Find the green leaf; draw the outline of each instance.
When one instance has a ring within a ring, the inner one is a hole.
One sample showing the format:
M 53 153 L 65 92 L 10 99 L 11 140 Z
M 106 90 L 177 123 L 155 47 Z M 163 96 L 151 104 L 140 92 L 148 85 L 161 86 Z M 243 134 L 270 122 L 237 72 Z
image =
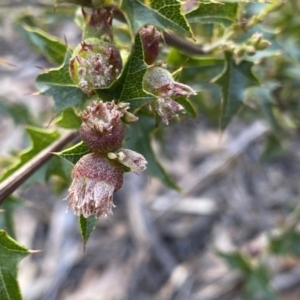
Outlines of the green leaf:
M 82 141 L 74 146 L 65 150 L 64 151 L 55 153 L 57 155 L 65 159 L 73 164 L 75 164 L 80 158 L 86 154 L 90 153 L 90 151 L 87 147 Z
M 4 99 L 0 99 L 0 115 L 7 115 L 13 120 L 15 124 L 20 124 L 35 125 L 34 118 L 26 105 L 22 103 L 14 103 L 8 100 Z
M 247 61 L 243 61 L 238 64 L 236 64 L 231 53 L 227 52 L 225 54 L 225 67 L 222 73 L 216 78 L 212 81 L 220 85 L 222 92 L 222 112 L 220 126 L 222 130 L 225 129 L 228 124 L 232 118 L 244 104 L 243 102 L 244 98 L 244 93 L 245 89 L 251 86 L 259 85 L 257 78 L 253 74 L 251 70 L 253 63 Z
M 167 173 L 157 159 L 153 151 L 151 144 L 151 140 L 153 133 L 155 129 L 155 121 L 153 117 L 142 114 L 139 114 L 139 120 L 131 125 L 127 131 L 125 147 L 136 151 L 142 154 L 148 162 L 147 166 L 147 170 L 152 176 L 156 177 L 160 180 L 167 186 L 173 189 L 180 190 L 180 189 Z
M 268 273 L 266 268 L 261 264 L 253 264 L 250 259 L 238 251 L 232 252 L 223 252 L 219 251 L 218 255 L 222 257 L 232 269 L 235 269 L 239 271 L 243 277 L 244 281 L 244 288 L 245 299 L 256 299 L 255 296 L 263 296 L 267 299 L 273 300 L 277 299 L 275 292 L 272 289 L 270 283 L 270 276 Z
M 4 172 L 0 177 L 0 181 L 4 180 L 12 174 L 18 169 L 22 166 L 29 161 L 45 148 L 51 144 L 60 137 L 59 133 L 53 130 L 48 130 L 27 126 L 26 130 L 30 137 L 31 141 L 31 145 L 26 149 L 21 152 L 19 157 L 15 163 L 7 169 Z
M 65 55 L 67 49 L 66 45 L 62 43 L 59 39 L 47 33 L 40 29 L 28 26 L 29 25 L 22 25 L 23 28 L 26 34 L 26 41 L 30 42 L 30 43 L 36 50 L 42 54 L 51 62 L 58 65 L 63 63 Z
M 0 213 L 0 228 L 5 229 L 8 234 L 13 238 L 15 238 L 15 234 L 14 217 L 14 211 L 23 204 L 20 198 L 10 195 L 1 205 L 1 209 L 3 209 L 2 213 Z
M 265 266 L 261 265 L 258 265 L 252 269 L 252 272 L 245 277 L 245 288 L 246 298 L 252 300 L 254 295 L 257 297 L 270 300 L 274 300 L 278 299 L 277 295 L 276 294 L 272 288 L 270 282 L 270 275 L 268 271 Z
M 53 121 L 53 123 L 63 128 L 72 129 L 78 129 L 83 121 L 81 119 L 75 111 L 73 107 L 69 107 L 61 112 L 59 116 Z
M 55 175 L 61 178 L 67 182 L 71 181 L 70 180 L 70 176 L 72 167 L 67 161 L 63 160 L 61 160 L 61 158 L 57 156 L 53 156 L 47 165 L 47 167 L 45 175 L 45 179 L 48 180 L 51 176 Z
M 175 0 L 154 0 L 150 1 L 150 8 L 140 2 L 136 0 L 123 0 L 121 4 L 121 8 L 125 14 L 127 20 L 133 34 L 135 34 L 144 26 L 150 24 L 155 26 L 163 30 L 167 30 L 167 29 L 178 32 L 179 34 L 186 35 L 192 38 L 192 33 L 190 28 L 185 18 L 181 12 L 181 5 L 179 1 Z
M 194 107 L 190 101 L 190 100 L 186 98 L 181 97 L 174 100 L 175 101 L 183 106 L 185 110 L 192 118 L 196 118 L 197 117 L 197 113 Z
M 97 222 L 97 218 L 93 215 L 87 218 L 86 218 L 82 215 L 80 215 L 79 218 L 79 222 L 81 235 L 84 243 L 84 251 L 87 242 L 91 234 L 95 228 Z
M 237 16 L 238 8 L 238 3 L 225 3 L 227 4 L 219 3 L 200 3 L 197 9 L 194 10 L 187 14 L 186 13 L 186 17 L 190 23 L 196 23 L 200 22 L 205 23 L 220 23 L 224 25 L 224 26 L 228 26 L 232 24 L 236 20 Z
M 57 113 L 69 107 L 74 107 L 81 108 L 88 97 L 88 96 L 79 89 L 70 76 L 69 71 L 69 61 L 71 57 L 71 53 L 67 51 L 63 65 L 58 68 L 51 69 L 39 75 L 36 80 L 36 86 L 40 93 L 52 96 L 54 100 L 55 104 L 55 109 Z
M 146 93 L 143 89 L 143 77 L 147 68 L 143 58 L 143 50 L 141 41 L 139 35 L 136 35 L 135 41 L 130 55 L 124 68 L 122 73 L 118 79 L 108 88 L 102 89 L 97 90 L 98 95 L 105 101 L 117 100 L 117 102 L 123 101 L 126 102 L 130 102 L 131 108 L 137 108 L 155 99 L 153 95 Z
M 231 252 L 227 252 L 217 251 L 218 255 L 223 258 L 230 267 L 230 268 L 239 270 L 241 272 L 244 274 L 249 274 L 251 271 L 249 260 L 246 259 L 241 253 L 237 251 Z
M 9 237 L 4 230 L 0 230 L 0 300 L 22 300 L 17 280 L 17 270 L 19 262 L 30 253 L 30 251 L 16 242 L 16 241 Z
M 300 232 L 295 229 L 296 228 L 292 228 L 283 232 L 279 235 L 274 235 L 270 237 L 269 242 L 269 248 L 272 253 L 279 255 L 293 255 L 297 257 L 300 257 Z

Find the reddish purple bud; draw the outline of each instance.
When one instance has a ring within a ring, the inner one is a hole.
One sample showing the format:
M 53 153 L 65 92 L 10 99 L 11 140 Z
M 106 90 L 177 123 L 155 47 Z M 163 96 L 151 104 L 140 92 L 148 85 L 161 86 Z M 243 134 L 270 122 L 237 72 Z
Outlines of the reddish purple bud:
M 157 29 L 153 26 L 149 25 L 144 27 L 140 30 L 140 35 L 143 46 L 144 54 L 144 58 L 145 62 L 149 65 L 153 64 L 157 57 L 159 53 L 159 43 L 161 35 Z
M 71 59 L 69 68 L 70 74 L 74 82 L 87 94 L 92 94 L 94 89 L 110 86 L 109 85 L 117 78 L 121 71 L 122 67 L 122 59 L 119 50 L 113 45 L 96 38 L 88 38 L 79 45 L 74 51 Z
M 92 153 L 94 154 L 88 154 L 84 156 L 76 163 L 72 172 L 72 183 L 69 189 L 69 194 L 66 199 L 69 199 L 69 209 L 71 207 L 76 215 L 82 215 L 87 218 L 92 215 L 98 216 L 112 214 L 112 208 L 114 207 L 113 200 L 113 193 L 122 187 L 123 181 L 123 170 L 120 164 L 103 156 Z
M 93 102 L 91 106 L 89 106 L 82 112 L 81 117 L 83 121 L 80 128 L 80 134 L 83 141 L 88 147 L 91 151 L 99 153 L 105 153 L 118 150 L 122 144 L 125 132 L 124 126 L 121 120 L 121 116 L 122 117 L 129 107 L 129 103 L 121 103 L 118 105 L 113 102 L 105 102 L 99 101 L 101 102 Z

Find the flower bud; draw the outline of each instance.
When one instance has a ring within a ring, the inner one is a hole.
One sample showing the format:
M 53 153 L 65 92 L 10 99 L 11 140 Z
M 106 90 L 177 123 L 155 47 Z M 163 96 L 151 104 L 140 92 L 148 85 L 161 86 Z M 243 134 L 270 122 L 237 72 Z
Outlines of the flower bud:
M 113 193 L 122 187 L 123 181 L 123 170 L 122 165 L 115 161 L 109 159 L 104 156 L 93 153 L 84 156 L 76 163 L 72 172 L 72 183 L 69 189 L 69 194 L 66 199 L 70 199 L 68 208 L 71 207 L 76 215 L 82 215 L 87 218 L 92 215 L 99 217 L 104 214 L 105 215 L 112 214 L 112 208 L 114 207 L 113 200 Z
M 122 148 L 117 151 L 113 154 L 116 154 L 116 158 L 120 163 L 129 168 L 133 171 L 135 172 L 140 171 L 144 171 L 146 168 L 147 162 L 143 155 L 140 154 L 132 150 Z M 115 157 L 111 155 L 110 155 L 110 157 Z
M 144 57 L 145 62 L 149 65 L 153 64 L 157 57 L 159 53 L 159 42 L 161 35 L 157 29 L 153 26 L 149 25 L 144 27 L 140 30 L 140 34 L 141 40 L 143 45 Z
M 247 55 L 252 56 L 256 54 L 256 49 L 252 46 L 246 46 L 245 51 Z
M 253 34 L 253 35 L 250 40 L 250 45 L 254 46 L 255 48 L 257 44 L 261 41 L 263 36 L 262 33 L 257 33 Z
M 143 80 L 143 86 L 146 91 L 158 96 L 164 97 L 165 96 L 174 98 L 183 96 L 184 97 L 188 97 L 191 95 L 195 95 L 196 93 L 192 88 L 187 85 L 176 82 L 174 80 L 171 73 L 165 69 L 160 67 L 148 68 L 145 74 Z
M 272 43 L 267 40 L 262 40 L 256 45 L 256 49 L 259 50 L 263 50 L 267 48 L 271 45 L 271 44 Z
M 239 46 L 235 48 L 234 51 L 234 55 L 239 58 L 243 56 L 245 52 L 245 48 L 243 46 Z
M 122 144 L 125 132 L 124 126 L 121 120 L 121 116 L 122 117 L 129 107 L 128 103 L 125 105 L 119 106 L 114 103 L 114 101 L 105 103 L 101 102 L 94 102 L 82 112 L 81 117 L 83 121 L 79 130 L 81 137 L 83 141 L 91 151 L 98 153 L 105 153 L 118 150 Z
M 137 121 L 139 118 L 132 113 L 128 112 L 125 112 L 123 117 L 122 119 L 125 124 L 130 124 Z
M 93 89 L 105 87 L 109 86 L 118 76 L 122 68 L 122 61 L 119 50 L 113 45 L 96 38 L 89 38 L 84 41 L 76 48 L 70 61 L 69 71 L 74 82 L 87 94 L 92 94 Z
M 153 94 L 157 96 L 157 99 L 155 103 L 155 108 L 157 112 L 160 116 L 165 124 L 169 124 L 169 120 L 178 115 L 177 113 L 184 110 L 183 106 L 172 100 L 178 97 L 188 97 L 191 95 L 195 95 L 196 93 L 192 88 L 187 85 L 175 82 L 170 72 L 160 67 L 154 67 L 148 69 L 145 73 L 143 80 L 143 86 L 146 91 Z

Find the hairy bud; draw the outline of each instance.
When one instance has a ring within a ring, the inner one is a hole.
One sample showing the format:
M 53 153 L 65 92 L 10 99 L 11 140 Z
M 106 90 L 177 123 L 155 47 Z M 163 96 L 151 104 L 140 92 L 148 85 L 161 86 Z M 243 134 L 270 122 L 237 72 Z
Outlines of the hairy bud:
M 111 159 L 117 159 L 120 163 L 129 168 L 133 171 L 135 172 L 140 171 L 144 171 L 146 168 L 147 162 L 143 155 L 140 154 L 132 150 L 122 148 L 120 149 L 114 153 L 109 153 L 108 156 Z
M 98 153 L 105 153 L 118 150 L 122 144 L 125 132 L 124 126 L 121 120 L 121 118 L 125 113 L 129 107 L 129 103 L 122 103 L 119 105 L 115 104 L 114 101 L 110 102 L 95 102 L 84 110 L 81 115 L 83 122 L 80 128 L 80 134 L 83 141 L 91 151 Z
M 140 34 L 141 40 L 143 45 L 144 57 L 145 62 L 149 65 L 153 64 L 157 57 L 159 53 L 159 42 L 161 35 L 157 29 L 153 26 L 149 25 L 144 27 L 140 30 Z
M 76 215 L 82 215 L 87 218 L 92 215 L 98 216 L 112 214 L 112 208 L 114 207 L 113 200 L 113 193 L 122 187 L 123 181 L 123 172 L 122 165 L 115 161 L 109 159 L 104 156 L 95 154 L 92 154 L 88 154 L 84 156 L 76 163 L 72 172 L 72 183 L 69 189 L 69 194 L 66 199 L 70 199 L 68 207 L 71 207 Z
M 74 82 L 87 94 L 92 94 L 93 89 L 109 86 L 117 78 L 121 71 L 122 67 L 122 61 L 119 50 L 113 45 L 96 38 L 89 38 L 84 41 L 76 48 L 70 61 L 70 66 L 69 68 L 70 74 Z
M 169 124 L 169 120 L 178 115 L 178 112 L 184 111 L 184 107 L 172 99 L 179 97 L 188 97 L 191 95 L 195 95 L 196 93 L 192 88 L 187 85 L 176 82 L 174 80 L 171 73 L 165 69 L 160 67 L 154 67 L 148 69 L 145 73 L 143 80 L 143 86 L 146 91 L 153 94 L 157 96 L 157 99 L 155 103 L 155 108 L 157 112 L 160 116 L 165 124 Z

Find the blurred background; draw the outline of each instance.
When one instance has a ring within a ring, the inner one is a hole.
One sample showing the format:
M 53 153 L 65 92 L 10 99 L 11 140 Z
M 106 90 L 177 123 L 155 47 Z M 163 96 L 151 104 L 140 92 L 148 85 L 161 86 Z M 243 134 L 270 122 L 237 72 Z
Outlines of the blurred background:
M 9 228 L 11 236 L 29 249 L 42 250 L 26 258 L 20 263 L 19 280 L 24 300 L 184 300 L 271 299 L 300 300 L 300 253 L 299 214 L 300 142 L 297 117 L 288 119 L 283 112 L 290 105 L 284 100 L 298 101 L 300 54 L 299 40 L 295 39 L 294 44 L 290 41 L 292 55 L 298 61 L 289 72 L 280 73 L 268 58 L 264 62 L 266 71 L 275 72 L 274 78 L 282 80 L 277 92 L 283 102 L 279 123 L 283 138 L 274 135 L 274 128 L 252 108 L 244 110 L 221 134 L 218 128 L 219 103 L 212 98 L 205 108 L 205 101 L 212 95 L 205 92 L 195 100 L 203 102 L 196 104 L 200 112 L 198 120 L 185 119 L 163 128 L 152 142 L 160 161 L 182 189 L 183 194 L 169 189 L 156 179 L 143 174 L 125 174 L 124 186 L 116 194 L 114 200 L 116 207 L 112 216 L 100 218 L 96 228 L 88 241 L 84 252 L 77 219 L 70 210 L 67 214 L 67 202 L 63 200 L 67 194 L 68 179 L 52 177 L 46 182 L 45 168 L 38 171 L 5 203 L 6 217 L 0 216 L 0 225 Z M 16 155 L 30 144 L 23 125 L 33 125 L 47 128 L 55 116 L 53 99 L 36 93 L 35 78 L 43 69 L 54 67 L 40 52 L 28 26 L 40 28 L 67 42 L 70 47 L 77 45 L 81 38 L 81 29 L 74 23 L 75 5 L 59 6 L 54 13 L 52 0 L 2 1 L 0 5 L 0 171 L 10 164 Z M 290 28 L 300 29 L 299 15 L 294 12 L 299 3 L 292 0 L 270 21 L 286 30 L 280 18 L 289 20 Z M 129 39 L 123 24 L 116 22 L 116 31 L 120 38 Z M 199 90 L 209 83 L 207 78 L 194 87 Z M 285 68 L 278 55 L 272 62 Z M 210 93 L 217 93 L 216 87 L 210 86 Z

